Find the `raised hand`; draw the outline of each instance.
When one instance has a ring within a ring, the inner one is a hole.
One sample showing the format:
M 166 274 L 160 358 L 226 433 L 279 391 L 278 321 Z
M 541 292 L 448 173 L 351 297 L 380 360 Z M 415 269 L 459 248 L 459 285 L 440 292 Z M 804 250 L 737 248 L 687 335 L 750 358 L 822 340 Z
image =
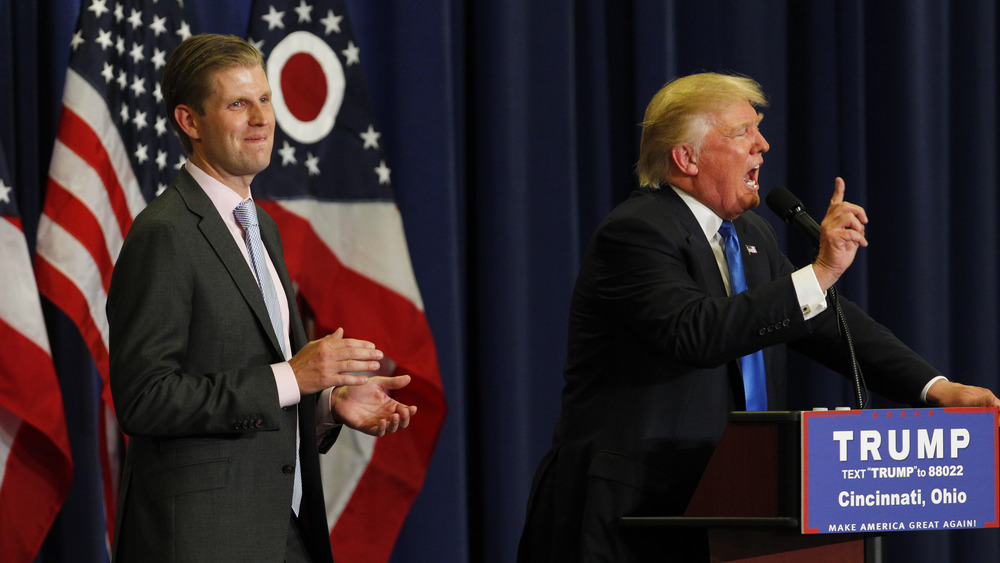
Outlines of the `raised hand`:
M 817 258 L 813 265 L 816 277 L 824 291 L 832 286 L 853 262 L 858 248 L 869 244 L 865 236 L 865 225 L 868 221 L 865 210 L 857 205 L 844 201 L 845 183 L 839 176 L 835 181 L 835 190 L 826 214 L 821 224 L 820 246 Z

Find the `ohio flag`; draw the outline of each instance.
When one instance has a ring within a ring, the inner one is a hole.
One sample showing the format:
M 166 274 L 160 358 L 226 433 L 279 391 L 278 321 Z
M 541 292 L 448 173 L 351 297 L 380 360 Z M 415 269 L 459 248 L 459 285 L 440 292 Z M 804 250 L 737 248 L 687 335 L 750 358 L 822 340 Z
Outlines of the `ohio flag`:
M 255 200 L 275 219 L 281 231 L 289 273 L 299 287 L 303 313 L 314 317 L 316 337 L 343 326 L 348 336 L 370 340 L 386 353 L 384 364 L 391 373 L 412 375 L 412 383 L 396 397 L 420 409 L 407 430 L 376 439 L 354 431 L 343 431 L 332 451 L 321 458 L 334 559 L 340 563 L 387 561 L 408 510 L 421 487 L 446 410 L 434 344 L 411 265 L 400 214 L 394 200 L 390 168 L 383 151 L 381 134 L 375 122 L 360 63 L 360 54 L 342 0 L 255 1 L 248 38 L 264 54 L 276 120 L 275 152 L 270 167 L 254 179 Z

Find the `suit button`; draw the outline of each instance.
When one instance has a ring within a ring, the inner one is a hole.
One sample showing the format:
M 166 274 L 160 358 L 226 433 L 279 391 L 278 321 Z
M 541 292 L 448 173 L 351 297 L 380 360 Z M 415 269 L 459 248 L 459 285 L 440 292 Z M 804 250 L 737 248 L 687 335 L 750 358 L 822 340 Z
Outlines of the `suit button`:
M 293 473 L 294 471 L 294 466 L 292 465 L 286 465 L 282 467 L 282 471 L 284 474 L 289 475 Z
M 256 419 L 254 423 L 255 427 L 259 428 L 260 427 L 261 427 L 263 422 L 262 419 Z
M 759 335 L 761 336 L 765 335 L 767 331 L 765 328 L 761 328 L 759 331 Z
M 782 326 L 786 327 L 788 326 L 790 322 L 789 319 L 784 319 L 782 323 Z

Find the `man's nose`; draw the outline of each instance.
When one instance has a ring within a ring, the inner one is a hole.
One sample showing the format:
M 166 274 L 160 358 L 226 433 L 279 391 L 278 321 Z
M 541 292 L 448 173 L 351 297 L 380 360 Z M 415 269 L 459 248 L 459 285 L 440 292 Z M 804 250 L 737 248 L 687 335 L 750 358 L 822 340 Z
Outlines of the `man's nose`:
M 258 103 L 259 104 L 254 104 L 250 112 L 250 122 L 254 125 L 266 125 L 269 119 L 273 119 L 273 114 L 268 107 Z
M 757 143 L 760 153 L 764 153 L 768 151 L 770 147 L 769 144 L 763 135 L 759 131 L 757 137 Z

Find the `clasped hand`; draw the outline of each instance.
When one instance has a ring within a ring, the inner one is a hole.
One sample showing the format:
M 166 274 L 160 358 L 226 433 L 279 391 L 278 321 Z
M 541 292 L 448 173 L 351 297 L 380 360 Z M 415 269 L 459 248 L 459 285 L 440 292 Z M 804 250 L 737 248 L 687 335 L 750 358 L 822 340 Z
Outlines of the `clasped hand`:
M 416 413 L 416 407 L 405 405 L 391 398 L 387 391 L 402 389 L 410 382 L 410 376 L 386 377 L 382 376 L 368 377 L 355 375 L 351 372 L 377 372 L 384 354 L 371 342 L 343 337 L 344 331 L 339 327 L 335 332 L 323 338 L 310 342 L 289 360 L 302 395 L 316 393 L 331 387 L 336 387 L 331 396 L 331 407 L 335 419 L 356 430 L 375 436 L 381 436 L 407 427 L 411 416 Z

